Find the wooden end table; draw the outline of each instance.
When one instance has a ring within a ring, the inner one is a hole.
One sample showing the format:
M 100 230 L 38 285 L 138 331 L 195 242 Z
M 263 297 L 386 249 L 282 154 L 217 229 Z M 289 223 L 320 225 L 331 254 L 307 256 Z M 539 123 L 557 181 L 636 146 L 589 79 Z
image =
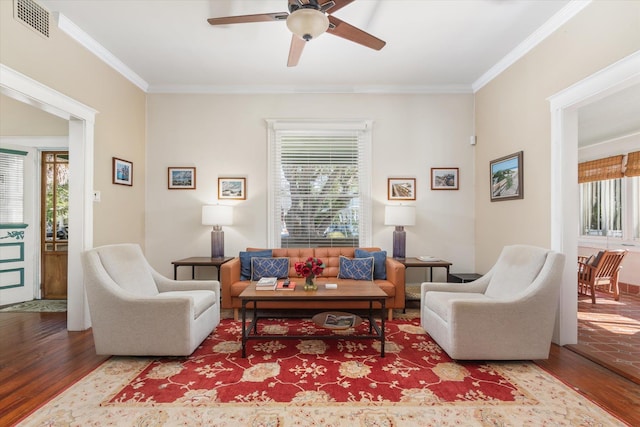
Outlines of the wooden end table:
M 195 267 L 200 266 L 205 266 L 210 267 L 212 266 L 217 268 L 217 280 L 220 281 L 220 269 L 221 265 L 235 258 L 233 257 L 212 258 L 210 257 L 191 257 L 171 262 L 173 263 L 174 269 L 174 280 L 177 280 L 177 271 L 178 267 L 183 266 L 192 266 L 192 280 L 195 279 Z
M 433 268 L 445 268 L 447 280 L 449 276 L 449 270 L 452 263 L 444 260 L 439 260 L 423 261 L 419 259 L 414 257 L 408 258 L 394 258 L 406 266 L 405 268 L 429 268 L 429 280 L 433 281 Z M 406 306 L 406 283 L 405 279 L 405 308 Z M 406 312 L 406 307 L 403 311 L 403 313 Z

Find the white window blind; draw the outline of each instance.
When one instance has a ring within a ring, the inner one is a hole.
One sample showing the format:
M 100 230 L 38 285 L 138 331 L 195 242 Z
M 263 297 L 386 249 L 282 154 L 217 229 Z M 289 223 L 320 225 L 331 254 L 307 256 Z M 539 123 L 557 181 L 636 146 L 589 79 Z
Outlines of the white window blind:
M 581 235 L 586 236 L 603 236 L 623 238 L 623 182 L 621 178 L 612 179 L 580 183 L 581 214 Z
M 269 247 L 367 246 L 371 245 L 371 209 L 370 192 L 371 148 L 370 121 L 336 122 L 297 122 L 269 121 L 269 137 L 270 162 L 269 167 Z
M 14 150 L 0 149 L 0 224 L 21 224 L 24 220 L 24 159 L 28 152 Z

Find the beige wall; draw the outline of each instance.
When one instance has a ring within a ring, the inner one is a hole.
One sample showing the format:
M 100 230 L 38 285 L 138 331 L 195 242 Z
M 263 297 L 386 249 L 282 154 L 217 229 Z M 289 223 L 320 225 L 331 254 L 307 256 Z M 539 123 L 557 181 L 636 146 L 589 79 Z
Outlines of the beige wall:
M 1 0 L 0 5 L 0 63 L 5 65 L 98 111 L 95 125 L 94 188 L 102 192 L 102 201 L 94 205 L 94 245 L 118 242 L 133 242 L 144 244 L 145 139 L 146 119 L 145 106 L 146 98 L 145 93 L 59 30 L 52 21 L 49 39 L 40 36 L 13 18 L 13 1 Z M 111 157 L 117 157 L 134 162 L 134 187 L 129 187 L 111 184 Z
M 640 1 L 595 1 L 524 57 L 476 93 L 476 132 L 478 139 L 476 149 L 475 201 L 476 227 L 476 271 L 485 273 L 491 266 L 504 245 L 522 243 L 549 247 L 551 239 L 550 159 L 551 155 L 550 112 L 547 98 L 603 68 L 640 49 Z M 515 152 L 524 150 L 524 200 L 489 202 L 489 161 Z
M 54 136 L 59 137 L 68 135 L 68 121 L 67 121 L 29 105 L 15 100 L 4 95 L 0 95 L 0 136 L 10 136 L 47 137 Z
M 416 177 L 416 226 L 406 227 L 408 256 L 431 255 L 452 261 L 455 272 L 472 272 L 474 247 L 473 236 L 473 164 L 474 148 L 469 143 L 473 121 L 473 94 L 445 95 L 292 94 L 288 95 L 172 95 L 150 94 L 148 105 L 147 254 L 152 265 L 165 274 L 172 274 L 170 261 L 191 256 L 206 256 L 210 251 L 210 227 L 200 225 L 201 204 L 216 202 L 218 176 L 247 177 L 247 200 L 235 203 L 235 225 L 225 227 L 225 249 L 227 255 L 235 255 L 248 246 L 261 247 L 267 244 L 267 119 L 288 118 L 373 119 L 372 145 L 372 163 L 373 244 L 392 252 L 392 227 L 384 225 L 384 206 L 387 202 L 387 177 Z M 430 167 L 460 167 L 460 191 L 430 191 Z M 168 166 L 195 166 L 197 170 L 197 190 L 167 190 L 167 170 Z M 408 271 L 409 282 L 425 281 L 425 272 L 418 269 Z M 181 277 L 189 277 L 190 271 L 183 267 Z M 445 275 L 438 271 L 436 277 L 443 281 Z

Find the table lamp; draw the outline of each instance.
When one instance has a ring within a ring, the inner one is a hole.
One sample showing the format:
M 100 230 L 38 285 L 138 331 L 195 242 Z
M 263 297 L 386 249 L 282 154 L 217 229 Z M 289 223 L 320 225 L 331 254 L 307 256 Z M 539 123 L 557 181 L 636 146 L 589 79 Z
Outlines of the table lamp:
M 415 225 L 415 206 L 393 205 L 387 205 L 385 208 L 385 225 L 394 225 L 395 229 L 393 233 L 393 258 L 405 259 L 406 239 L 406 233 L 404 230 L 404 226 L 410 226 Z
M 202 208 L 202 225 L 212 225 L 213 227 L 211 234 L 211 258 L 220 258 L 224 257 L 224 232 L 221 230 L 223 225 L 233 225 L 233 209 L 231 206 L 219 205 L 204 205 Z

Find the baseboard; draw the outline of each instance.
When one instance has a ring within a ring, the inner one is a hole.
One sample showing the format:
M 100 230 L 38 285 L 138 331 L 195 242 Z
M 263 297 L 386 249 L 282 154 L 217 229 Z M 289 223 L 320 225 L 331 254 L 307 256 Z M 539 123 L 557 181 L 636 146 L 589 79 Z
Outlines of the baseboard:
M 640 285 L 631 284 L 619 282 L 620 293 L 623 294 L 633 295 L 637 296 L 640 295 Z

